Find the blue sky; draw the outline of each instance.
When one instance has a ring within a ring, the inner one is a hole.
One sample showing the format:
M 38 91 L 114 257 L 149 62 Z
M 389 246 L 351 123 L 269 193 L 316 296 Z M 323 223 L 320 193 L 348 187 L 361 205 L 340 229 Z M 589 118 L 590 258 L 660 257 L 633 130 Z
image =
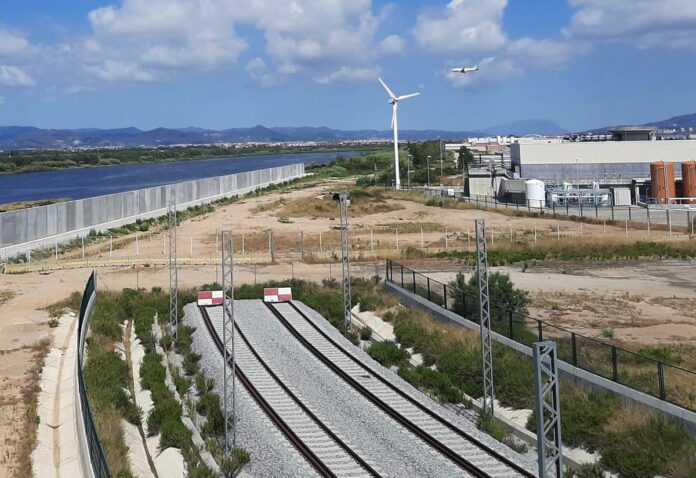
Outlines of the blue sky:
M 141 128 L 198 126 L 218 129 L 263 124 L 269 126 L 326 126 L 345 129 L 388 128 L 390 115 L 387 96 L 375 78 L 380 74 L 398 95 L 420 91 L 422 96 L 403 102 L 399 110 L 400 128 L 470 130 L 527 118 L 548 118 L 571 130 L 651 121 L 696 111 L 692 80 L 696 75 L 696 2 L 689 0 L 474 0 L 392 2 L 361 0 L 55 0 L 0 1 L 0 125 L 27 125 L 56 128 L 135 126 Z M 480 63 L 480 72 L 467 76 L 448 74 L 451 66 Z

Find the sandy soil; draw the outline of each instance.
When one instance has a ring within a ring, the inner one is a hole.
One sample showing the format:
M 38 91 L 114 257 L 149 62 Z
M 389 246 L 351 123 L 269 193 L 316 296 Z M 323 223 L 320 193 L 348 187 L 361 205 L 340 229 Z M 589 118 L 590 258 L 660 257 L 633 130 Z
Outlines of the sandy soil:
M 530 315 L 585 335 L 592 336 L 607 340 L 606 332 L 609 328 L 613 334 L 613 339 L 637 348 L 644 345 L 676 345 L 685 356 L 696 363 L 696 318 L 693 313 L 696 308 L 696 267 L 688 261 L 647 261 L 632 263 L 618 263 L 609 266 L 601 263 L 565 264 L 534 266 L 524 269 L 519 266 L 496 267 L 492 269 L 509 274 L 516 286 L 528 292 L 531 299 Z M 455 272 L 434 272 L 427 274 L 444 282 L 454 278 Z

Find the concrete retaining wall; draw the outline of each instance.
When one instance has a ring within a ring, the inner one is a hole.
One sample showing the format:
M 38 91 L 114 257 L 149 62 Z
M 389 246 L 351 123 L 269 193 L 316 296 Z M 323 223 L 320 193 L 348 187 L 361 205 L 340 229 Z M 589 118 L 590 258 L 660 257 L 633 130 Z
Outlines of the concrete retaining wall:
M 304 175 L 304 164 L 296 164 L 165 185 L 149 188 L 13 211 L 0 213 L 0 259 L 26 252 L 31 249 L 63 242 L 88 234 L 91 229 L 102 230 L 135 222 L 136 219 L 146 219 L 165 215 L 170 200 L 174 200 L 179 210 L 195 205 L 209 203 L 220 198 L 241 195 L 266 186 L 291 180 Z
M 582 388 L 617 394 L 626 400 L 650 407 L 659 413 L 676 420 L 681 423 L 690 431 L 692 435 L 696 436 L 696 413 L 690 411 L 660 399 L 617 383 L 574 366 L 559 360 L 558 369 L 562 377 L 571 381 Z M 387 281 L 386 285 L 389 291 L 399 299 L 401 303 L 409 307 L 423 310 L 439 320 L 454 322 L 472 330 L 479 331 L 479 325 L 460 316 L 438 305 L 391 282 Z M 532 349 L 493 331 L 490 338 L 495 341 L 525 355 L 531 359 L 532 355 Z

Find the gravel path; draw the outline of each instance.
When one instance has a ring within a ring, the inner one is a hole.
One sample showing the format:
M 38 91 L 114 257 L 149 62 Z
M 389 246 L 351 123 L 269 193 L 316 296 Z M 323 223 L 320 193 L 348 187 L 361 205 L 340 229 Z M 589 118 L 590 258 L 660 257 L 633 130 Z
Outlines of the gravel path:
M 246 449 L 250 454 L 250 462 L 245 466 L 244 471 L 256 478 L 273 478 L 278 477 L 299 478 L 319 476 L 277 429 L 273 426 L 264 413 L 242 387 L 238 385 L 236 402 L 238 423 L 237 430 L 237 446 Z M 208 334 L 197 307 L 194 303 L 184 306 L 184 323 L 197 328 L 193 336 L 193 350 L 202 355 L 200 365 L 206 376 L 215 379 L 214 392 L 223 397 L 222 358 Z

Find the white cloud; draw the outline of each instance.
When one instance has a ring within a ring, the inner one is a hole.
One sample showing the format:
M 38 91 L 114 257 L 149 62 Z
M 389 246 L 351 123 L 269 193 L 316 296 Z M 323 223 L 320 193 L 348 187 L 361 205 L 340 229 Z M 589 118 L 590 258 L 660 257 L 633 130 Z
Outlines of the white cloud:
M 117 5 L 111 5 L 91 11 L 88 16 L 94 33 L 82 43 L 81 50 L 89 71 L 103 79 L 114 76 L 113 62 L 131 65 L 134 76 L 161 79 L 171 76 L 175 70 L 208 70 L 235 63 L 249 45 L 235 33 L 238 26 L 250 26 L 261 32 L 265 41 L 265 62 L 270 62 L 274 78 L 296 74 L 308 70 L 309 74 L 323 68 L 343 65 L 356 66 L 368 64 L 381 54 L 393 54 L 403 49 L 403 40 L 394 34 L 379 42 L 374 38 L 384 16 L 373 13 L 371 0 L 292 0 L 123 0 Z M 247 70 L 251 76 L 270 85 L 269 73 L 255 74 Z
M 0 85 L 5 86 L 32 86 L 36 83 L 30 76 L 17 66 L 7 65 L 0 65 Z
M 245 70 L 251 77 L 253 79 L 265 87 L 269 87 L 277 84 L 283 80 L 281 76 L 270 73 L 265 61 L 261 57 L 256 57 L 248 62 L 245 68 Z
M 0 57 L 23 57 L 34 53 L 38 50 L 37 47 L 33 46 L 23 37 L 12 33 L 7 30 L 0 28 Z
M 85 66 L 86 71 L 98 78 L 109 82 L 122 81 L 151 82 L 157 80 L 154 74 L 141 68 L 138 64 L 131 62 L 130 63 L 118 60 L 108 59 L 98 64 L 90 65 Z
M 696 2 L 692 0 L 611 0 L 569 0 L 570 5 L 578 10 L 573 15 L 570 25 L 563 31 L 567 36 L 602 41 L 617 41 L 633 44 L 639 48 L 662 47 L 692 47 L 696 39 Z
M 453 86 L 457 87 L 477 89 L 485 89 L 493 87 L 507 80 L 523 75 L 524 71 L 521 67 L 511 60 L 506 58 L 500 59 L 493 57 L 487 57 L 479 62 L 479 70 L 475 72 L 463 74 L 450 71 L 447 75 L 448 79 Z M 467 62 L 458 62 L 456 65 L 467 64 Z M 455 65 L 453 62 L 449 65 Z
M 508 55 L 516 62 L 523 65 L 529 66 L 549 68 L 560 68 L 565 66 L 575 52 L 580 53 L 586 52 L 585 48 L 565 42 L 559 42 L 547 39 L 537 40 L 528 37 L 524 37 L 511 42 L 507 48 Z
M 405 40 L 398 35 L 392 34 L 383 39 L 380 43 L 380 52 L 386 55 L 396 54 L 400 54 L 404 53 L 405 48 L 406 44 Z
M 423 13 L 418 16 L 414 34 L 419 45 L 430 52 L 456 52 L 461 53 L 491 51 L 501 48 L 508 41 L 502 27 L 502 21 L 503 13 L 507 5 L 507 0 L 451 0 L 445 8 Z
M 312 78 L 316 83 L 323 84 L 329 84 L 337 82 L 349 82 L 374 80 L 380 75 L 381 69 L 376 67 L 364 68 L 352 68 L 344 66 L 329 74 Z

